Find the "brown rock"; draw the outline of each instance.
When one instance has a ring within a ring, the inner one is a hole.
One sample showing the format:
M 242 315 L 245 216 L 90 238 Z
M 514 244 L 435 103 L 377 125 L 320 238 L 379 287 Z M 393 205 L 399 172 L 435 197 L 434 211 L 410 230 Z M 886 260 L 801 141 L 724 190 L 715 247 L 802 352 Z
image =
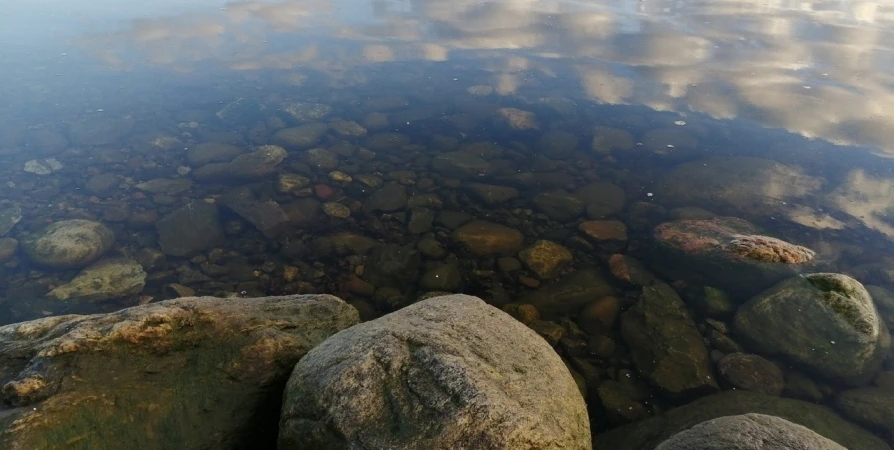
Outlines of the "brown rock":
M 479 220 L 475 220 L 464 225 L 454 231 L 452 235 L 453 239 L 463 245 L 467 251 L 477 256 L 498 255 L 507 255 L 515 253 L 523 244 L 524 238 L 521 232 L 509 227 L 491 222 Z
M 579 326 L 588 333 L 593 334 L 601 334 L 612 328 L 620 312 L 620 302 L 616 297 L 610 296 L 606 296 L 586 306 L 580 313 L 577 321 Z
M 598 358 L 603 358 L 603 359 L 611 357 L 615 352 L 617 348 L 617 345 L 614 340 L 606 336 L 600 335 L 594 335 L 589 338 L 587 345 L 588 350 L 590 354 Z
M 519 276 L 519 282 L 526 287 L 534 289 L 540 286 L 540 282 L 536 279 L 529 277 L 523 276 Z
M 757 355 L 741 353 L 735 353 L 724 356 L 718 363 L 718 370 L 721 376 L 737 388 L 777 396 L 781 394 L 785 385 L 783 373 L 775 364 Z
M 521 304 L 511 303 L 503 306 L 502 310 L 518 320 L 522 323 L 528 326 L 540 319 L 540 314 L 538 310 L 535 306 L 528 304 Z
M 557 273 L 572 262 L 573 258 L 571 252 L 566 248 L 554 242 L 546 240 L 538 240 L 531 246 L 523 250 L 519 253 L 519 257 L 524 264 L 541 279 L 549 279 L 555 277 Z
M 587 221 L 580 224 L 578 228 L 590 239 L 598 243 L 605 241 L 627 241 L 627 228 L 624 223 L 616 220 L 596 220 L 594 221 Z
M 656 277 L 647 269 L 643 263 L 631 257 L 621 254 L 614 254 L 609 259 L 609 267 L 611 272 L 615 277 L 624 282 L 639 286 L 648 286 L 657 282 Z
M 353 275 L 346 285 L 348 291 L 354 294 L 363 296 L 367 297 L 371 297 L 374 293 L 376 289 L 374 285 Z

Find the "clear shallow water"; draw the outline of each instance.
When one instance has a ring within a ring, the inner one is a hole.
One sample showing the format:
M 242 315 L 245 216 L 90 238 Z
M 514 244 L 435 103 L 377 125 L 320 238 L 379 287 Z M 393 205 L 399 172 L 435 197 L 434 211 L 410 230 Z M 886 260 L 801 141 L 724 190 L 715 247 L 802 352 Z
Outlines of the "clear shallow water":
M 705 214 L 676 208 L 694 207 L 751 221 L 770 235 L 814 249 L 817 269 L 851 274 L 864 283 L 894 288 L 890 255 L 894 233 L 894 143 L 894 4 L 883 2 L 384 2 L 191 2 L 188 7 L 161 1 L 127 8 L 102 2 L 83 7 L 47 1 L 9 6 L 0 20 L 0 174 L 3 184 L 0 208 L 21 219 L 4 236 L 23 241 L 52 222 L 68 219 L 99 220 L 115 232 L 115 247 L 105 255 L 135 258 L 146 271 L 146 283 L 137 291 L 97 301 L 53 299 L 48 293 L 75 277 L 80 269 L 46 270 L 20 252 L 7 255 L 0 277 L 0 322 L 7 323 L 58 313 L 106 311 L 186 294 L 247 296 L 319 292 L 338 293 L 373 318 L 435 290 L 463 291 L 502 306 L 565 278 L 571 271 L 595 268 L 608 279 L 607 257 L 622 252 L 654 266 L 647 253 L 653 227 L 664 221 Z M 471 217 L 522 231 L 526 246 L 542 238 L 567 246 L 574 259 L 549 277 L 515 267 L 518 248 L 484 255 L 464 246 L 452 231 Z M 209 229 L 222 235 L 183 253 L 161 244 L 156 222 L 186 208 L 172 235 L 188 234 L 207 222 L 201 205 L 219 205 Z M 288 154 L 272 170 L 251 177 L 249 166 L 225 168 L 217 177 L 200 175 L 205 164 L 230 160 L 266 143 L 284 146 Z M 620 220 L 627 228 L 627 241 L 583 238 L 577 227 L 583 220 Z M 326 124 L 311 143 L 299 145 L 283 137 L 282 130 L 315 123 Z M 372 241 L 418 249 L 410 254 L 366 253 Z M 471 183 L 514 188 L 517 194 L 500 202 Z M 615 294 L 632 304 L 639 290 L 611 279 Z M 598 360 L 613 373 L 631 363 L 622 354 Z M 457 151 L 476 157 L 444 165 L 432 161 Z M 158 179 L 173 180 L 158 191 L 138 184 Z M 333 244 L 332 234 L 352 232 L 349 244 Z M 23 170 L 31 160 L 46 168 L 43 176 Z M 603 183 L 594 195 L 579 192 L 591 183 Z M 193 154 L 203 144 L 207 157 Z M 560 198 L 536 199 L 547 192 Z

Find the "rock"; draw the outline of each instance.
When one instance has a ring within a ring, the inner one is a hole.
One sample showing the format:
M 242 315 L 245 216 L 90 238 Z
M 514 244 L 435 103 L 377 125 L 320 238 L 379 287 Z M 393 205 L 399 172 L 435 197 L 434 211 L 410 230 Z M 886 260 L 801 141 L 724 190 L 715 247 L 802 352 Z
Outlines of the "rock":
M 557 280 L 521 297 L 520 302 L 535 305 L 544 317 L 549 318 L 577 313 L 586 305 L 597 299 L 614 294 L 614 289 L 597 269 L 579 269 Z
M 609 267 L 613 276 L 622 281 L 639 287 L 650 286 L 658 282 L 657 278 L 649 271 L 643 263 L 629 256 L 621 254 L 613 254 L 609 259 Z
M 502 310 L 510 315 L 514 318 L 527 326 L 531 326 L 535 322 L 541 319 L 539 312 L 533 305 L 525 304 L 510 303 L 503 306 Z
M 606 336 L 596 334 L 590 337 L 587 342 L 587 349 L 593 357 L 606 359 L 612 357 L 615 353 L 617 349 L 617 345 L 614 340 Z
M 472 215 L 468 213 L 459 211 L 440 211 L 437 215 L 435 223 L 450 230 L 455 230 L 473 219 Z
M 713 372 L 709 353 L 696 326 L 678 295 L 665 283 L 643 288 L 639 301 L 622 315 L 620 328 L 623 339 L 630 348 L 631 356 L 639 373 L 672 401 L 681 401 L 716 392 L 719 388 Z
M 788 370 L 785 375 L 785 383 L 784 392 L 786 396 L 808 401 L 815 403 L 819 403 L 823 400 L 825 396 L 816 383 L 811 379 L 802 373 L 796 370 Z
M 596 390 L 598 398 L 603 406 L 610 421 L 616 424 L 622 424 L 642 420 L 648 417 L 648 412 L 643 404 L 632 399 L 624 385 L 616 381 L 609 380 L 600 383 Z
M 333 181 L 337 183 L 344 184 L 348 184 L 354 181 L 352 177 L 346 173 L 339 171 L 333 171 L 328 174 L 328 178 Z
M 848 450 L 838 444 L 805 427 L 774 416 L 759 414 L 745 414 L 733 416 L 722 417 L 701 423 L 689 429 L 678 433 L 660 445 L 654 450 L 707 450 L 714 449 L 737 450 Z
M 320 237 L 313 240 L 310 245 L 314 252 L 321 256 L 337 256 L 360 255 L 365 255 L 381 243 L 367 237 L 348 232 L 340 232 L 325 236 Z
M 79 268 L 89 265 L 111 250 L 115 243 L 115 236 L 113 231 L 103 224 L 98 222 L 79 219 L 73 219 L 53 223 L 39 232 L 24 237 L 20 243 L 21 248 L 27 257 L 33 262 L 41 266 L 53 269 L 66 269 Z
M 100 146 L 119 142 L 132 131 L 134 124 L 134 120 L 130 118 L 115 118 L 101 114 L 96 116 L 76 121 L 69 122 L 69 136 L 72 142 L 85 147 L 96 146 Z
M 627 239 L 627 227 L 623 222 L 616 220 L 596 220 L 592 221 L 586 221 L 579 224 L 578 229 L 590 240 L 597 244 L 610 243 L 626 243 Z
M 264 145 L 257 148 L 251 152 L 239 155 L 228 163 L 210 163 L 199 168 L 192 174 L 199 180 L 215 180 L 219 181 L 238 180 L 250 180 L 261 179 L 273 174 L 277 171 L 277 167 L 287 156 L 286 150 L 276 145 Z
M 418 235 L 423 234 L 431 230 L 435 214 L 431 209 L 422 207 L 416 207 L 411 209 L 408 225 L 408 231 L 412 234 Z
M 224 243 L 224 232 L 220 224 L 218 209 L 215 205 L 200 201 L 194 201 L 169 214 L 156 222 L 156 229 L 158 233 L 160 247 L 165 254 L 180 257 L 191 257 L 203 251 Z
M 380 189 L 375 192 L 363 202 L 363 209 L 367 212 L 377 212 L 375 211 L 390 212 L 397 211 L 406 208 L 408 199 L 405 187 L 395 182 L 388 182 Z
M 328 150 L 321 148 L 314 148 L 309 150 L 305 154 L 305 158 L 308 163 L 312 167 L 325 171 L 331 171 L 335 169 L 339 166 L 339 158 L 337 154 Z
M 566 248 L 554 242 L 546 240 L 538 240 L 531 246 L 519 252 L 519 257 L 526 267 L 537 275 L 540 279 L 550 279 L 556 276 L 558 272 L 562 270 L 572 262 L 573 258 L 571 252 Z
M 69 147 L 69 141 L 62 133 L 49 129 L 44 128 L 32 130 L 28 137 L 27 142 L 29 154 L 33 152 L 43 155 L 54 155 L 60 153 Z
M 536 320 L 528 326 L 533 330 L 547 342 L 550 346 L 554 347 L 558 345 L 561 340 L 565 335 L 566 331 L 564 327 L 554 322 L 542 320 Z
M 538 121 L 534 113 L 514 108 L 501 108 L 497 110 L 498 116 L 508 127 L 514 130 L 536 130 L 540 128 Z
M 680 279 L 697 284 L 714 286 L 727 292 L 737 298 L 744 299 L 785 279 L 798 274 L 806 264 L 814 258 L 814 252 L 809 249 L 759 234 L 753 225 L 743 220 L 730 217 L 720 217 L 709 220 L 686 220 L 664 223 L 654 228 L 653 237 L 655 243 L 651 257 L 654 262 L 652 268 L 670 279 Z
M 17 240 L 12 238 L 0 238 L 0 263 L 6 262 L 12 259 L 15 255 L 17 250 L 18 250 L 19 244 Z
M 598 154 L 608 155 L 615 151 L 621 151 L 633 149 L 635 144 L 635 138 L 630 132 L 620 129 L 608 127 L 597 127 L 594 131 L 594 136 L 592 142 L 592 150 Z
M 888 328 L 889 330 L 894 329 L 894 293 L 884 288 L 877 286 L 866 285 L 865 289 L 870 293 L 879 314 Z
M 209 163 L 218 163 L 229 162 L 238 156 L 243 153 L 243 149 L 237 146 L 229 144 L 217 142 L 207 142 L 191 146 L 186 153 L 186 158 L 189 164 L 196 167 L 205 165 Z
M 585 208 L 585 204 L 575 197 L 563 190 L 552 190 L 537 194 L 531 200 L 532 203 L 538 210 L 552 219 L 563 223 L 573 221 L 582 215 Z
M 783 355 L 798 363 L 814 369 L 823 376 L 848 383 L 861 384 L 870 381 L 879 370 L 890 346 L 889 332 L 878 315 L 869 294 L 857 280 L 841 274 L 818 273 L 788 279 L 756 296 L 739 308 L 734 318 L 735 329 L 760 352 Z
M 430 291 L 455 292 L 462 290 L 463 284 L 462 275 L 457 264 L 448 263 L 444 264 L 440 264 L 426 271 L 420 280 L 419 284 L 420 288 Z
M 311 148 L 318 144 L 328 130 L 328 125 L 321 123 L 312 123 L 293 128 L 288 128 L 277 131 L 273 137 L 273 142 L 291 151 L 304 150 Z
M 452 239 L 462 245 L 468 252 L 477 256 L 500 255 L 511 255 L 520 249 L 524 242 L 524 237 L 520 231 L 503 225 L 481 220 L 474 220 L 463 225 L 455 230 L 452 234 Z
M 277 191 L 281 193 L 293 193 L 298 190 L 306 187 L 311 183 L 311 179 L 300 175 L 289 173 L 282 173 L 278 175 L 276 186 Z
M 552 157 L 562 157 L 567 156 L 575 152 L 577 148 L 579 140 L 576 134 L 562 130 L 550 130 L 541 134 L 536 145 L 541 155 L 546 155 Z
M 340 203 L 330 202 L 322 204 L 323 212 L 329 216 L 340 219 L 346 219 L 350 217 L 351 213 L 350 209 L 346 206 Z
M 709 286 L 705 286 L 697 290 L 695 294 L 686 298 L 688 304 L 707 317 L 726 317 L 730 316 L 735 312 L 738 305 L 725 293 L 718 289 Z
M 468 183 L 463 186 L 470 193 L 472 197 L 485 204 L 493 205 L 505 202 L 518 197 L 519 193 L 517 189 L 512 187 L 492 185 L 477 183 Z
M 873 387 L 867 387 L 848 390 L 839 393 L 834 402 L 835 408 L 848 418 L 866 427 L 883 433 L 889 437 L 894 431 L 894 391 L 886 389 Z
M 431 236 L 425 236 L 417 242 L 416 248 L 425 256 L 431 259 L 441 259 L 447 256 L 447 251 L 441 243 L 435 238 Z
M 485 85 L 475 85 L 467 88 L 466 91 L 470 94 L 476 96 L 487 96 L 492 94 L 494 90 L 493 87 Z
M 464 179 L 473 179 L 487 175 L 490 168 L 490 163 L 483 159 L 470 153 L 457 151 L 448 153 L 440 154 L 434 157 L 431 162 L 431 169 L 436 172 L 446 177 Z
M 421 261 L 421 255 L 415 248 L 402 246 L 394 244 L 385 244 L 373 248 L 366 265 L 363 278 L 378 287 L 388 286 L 402 289 L 413 283 L 416 279 Z
M 379 133 L 369 136 L 365 141 L 365 147 L 373 151 L 387 151 L 399 149 L 411 143 L 411 139 L 406 135 L 399 133 L 388 132 L 384 133 Z
M 682 164 L 673 169 L 657 184 L 663 187 L 658 195 L 665 206 L 699 206 L 714 211 L 735 215 L 767 217 L 778 213 L 786 218 L 785 210 L 789 210 L 803 199 L 810 198 L 822 188 L 824 180 L 807 174 L 803 168 L 766 159 L 747 157 L 709 157 Z
M 602 219 L 619 213 L 623 208 L 626 202 L 626 196 L 624 190 L 611 182 L 599 181 L 588 184 L 577 189 L 572 194 L 586 205 L 587 216 L 591 219 Z
M 176 195 L 188 191 L 192 188 L 193 183 L 190 179 L 184 178 L 177 178 L 171 179 L 159 178 L 140 183 L 134 186 L 138 190 L 152 194 Z
M 84 185 L 84 190 L 91 195 L 102 196 L 106 195 L 116 187 L 117 187 L 120 182 L 118 175 L 110 172 L 107 172 L 90 177 Z
M 288 203 L 282 206 L 292 225 L 298 227 L 315 228 L 325 221 L 321 221 L 321 205 L 319 201 L 313 198 L 302 198 L 292 202 Z
M 131 448 L 223 449 L 228 448 L 274 448 L 277 430 L 269 425 L 276 420 L 282 389 L 295 363 L 309 350 L 329 336 L 360 321 L 356 310 L 332 296 L 294 296 L 239 299 L 183 298 L 126 309 L 115 313 L 86 316 L 57 316 L 0 327 L 0 378 L 3 384 L 0 408 L 0 448 L 45 449 L 79 446 L 95 450 Z
M 54 158 L 47 158 L 49 159 L 35 160 L 30 160 L 25 163 L 23 170 L 26 172 L 42 176 L 49 175 L 60 170 L 64 167 L 59 161 Z
M 0 210 L 0 236 L 6 235 L 15 225 L 21 221 L 23 217 L 21 208 L 14 206 Z
M 367 129 L 353 121 L 348 121 L 339 119 L 331 122 L 330 127 L 337 133 L 343 136 L 349 136 L 353 137 L 364 136 L 367 134 Z
M 783 372 L 773 363 L 757 355 L 741 353 L 732 353 L 721 358 L 717 365 L 718 371 L 724 379 L 737 388 L 761 393 L 769 395 L 781 395 L 784 387 Z
M 463 295 L 447 295 L 419 302 L 389 315 L 352 327 L 314 349 L 296 365 L 285 392 L 280 427 L 279 449 L 349 448 L 352 442 L 374 442 L 377 448 L 408 449 L 412 448 L 441 449 L 591 449 L 587 409 L 571 375 L 554 350 L 523 324 L 476 298 Z
M 223 123 L 233 126 L 243 124 L 254 123 L 258 120 L 259 116 L 266 108 L 258 99 L 252 98 L 239 98 L 227 104 L 220 110 L 216 112 L 215 116 L 220 119 Z
M 220 203 L 254 226 L 265 236 L 269 238 L 275 238 L 288 228 L 290 219 L 278 203 L 272 200 L 258 200 L 248 186 L 232 190 L 222 197 Z
M 48 296 L 61 300 L 67 300 L 71 299 L 90 302 L 107 300 L 139 294 L 145 286 L 147 274 L 139 263 L 132 259 L 126 258 L 111 258 L 102 260 L 85 267 L 70 283 L 57 287 L 49 292 Z
M 582 330 L 590 334 L 601 334 L 611 330 L 620 312 L 620 301 L 615 297 L 611 296 L 607 296 L 594 301 L 583 308 L 578 315 L 577 322 Z
M 594 449 L 651 450 L 677 433 L 688 429 L 697 424 L 722 417 L 754 413 L 775 416 L 805 427 L 849 449 L 872 450 L 890 450 L 891 448 L 875 435 L 841 418 L 830 409 L 813 403 L 739 390 L 732 390 L 709 396 L 680 407 L 672 409 L 661 415 L 632 424 L 620 427 L 598 436 L 594 440 Z M 723 450 L 729 447 L 721 446 Z
M 680 208 L 675 208 L 670 211 L 670 217 L 674 220 L 704 220 L 716 218 L 717 214 L 702 208 L 694 207 L 678 207 Z
M 301 102 L 283 106 L 281 110 L 298 122 L 308 122 L 322 119 L 329 115 L 332 111 L 332 107 L 324 104 L 316 103 L 306 103 Z

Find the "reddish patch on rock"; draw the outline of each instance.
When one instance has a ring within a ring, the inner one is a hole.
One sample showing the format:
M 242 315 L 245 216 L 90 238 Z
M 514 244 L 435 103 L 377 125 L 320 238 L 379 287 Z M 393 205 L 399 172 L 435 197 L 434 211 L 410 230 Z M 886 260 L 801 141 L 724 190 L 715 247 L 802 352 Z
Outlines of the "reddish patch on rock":
M 709 249 L 714 248 L 720 244 L 719 240 L 708 237 L 700 236 L 696 232 L 686 229 L 682 229 L 672 222 L 658 225 L 655 230 L 655 235 L 658 240 L 666 242 L 674 246 L 687 253 L 696 253 L 706 251 Z
M 730 241 L 726 248 L 732 251 L 743 257 L 766 262 L 779 262 L 789 264 L 799 264 L 811 261 L 815 257 L 815 252 L 805 247 L 793 244 L 771 237 L 759 235 L 741 235 Z
M 315 194 L 319 199 L 324 200 L 328 200 L 334 193 L 333 189 L 326 185 L 322 184 L 314 185 L 314 190 Z
M 630 274 L 626 263 L 622 254 L 613 254 L 609 259 L 609 266 L 611 274 L 622 281 L 631 282 Z

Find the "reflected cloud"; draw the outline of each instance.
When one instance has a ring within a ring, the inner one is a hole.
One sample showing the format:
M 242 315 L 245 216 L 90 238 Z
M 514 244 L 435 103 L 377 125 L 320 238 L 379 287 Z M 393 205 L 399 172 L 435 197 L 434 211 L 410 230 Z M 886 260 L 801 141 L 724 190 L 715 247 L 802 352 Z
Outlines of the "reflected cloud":
M 117 69 L 128 69 L 144 63 L 197 72 L 210 63 L 236 70 L 292 69 L 299 66 L 347 70 L 355 66 L 412 60 L 447 61 L 457 58 L 473 58 L 476 66 L 492 72 L 492 88 L 502 95 L 517 94 L 530 80 L 521 71 L 533 71 L 549 78 L 573 70 L 579 94 L 601 103 L 646 105 L 659 110 L 703 113 L 721 119 L 741 118 L 844 145 L 877 145 L 879 155 L 894 158 L 894 4 L 888 0 L 873 2 L 814 2 L 809 4 L 758 0 L 729 0 L 712 2 L 652 0 L 615 0 L 607 2 L 508 0 L 502 2 L 418 0 L 364 2 L 357 0 L 288 0 L 276 2 L 252 1 L 231 3 L 221 10 L 136 20 L 118 32 L 84 39 L 82 44 L 94 49 L 96 57 Z

